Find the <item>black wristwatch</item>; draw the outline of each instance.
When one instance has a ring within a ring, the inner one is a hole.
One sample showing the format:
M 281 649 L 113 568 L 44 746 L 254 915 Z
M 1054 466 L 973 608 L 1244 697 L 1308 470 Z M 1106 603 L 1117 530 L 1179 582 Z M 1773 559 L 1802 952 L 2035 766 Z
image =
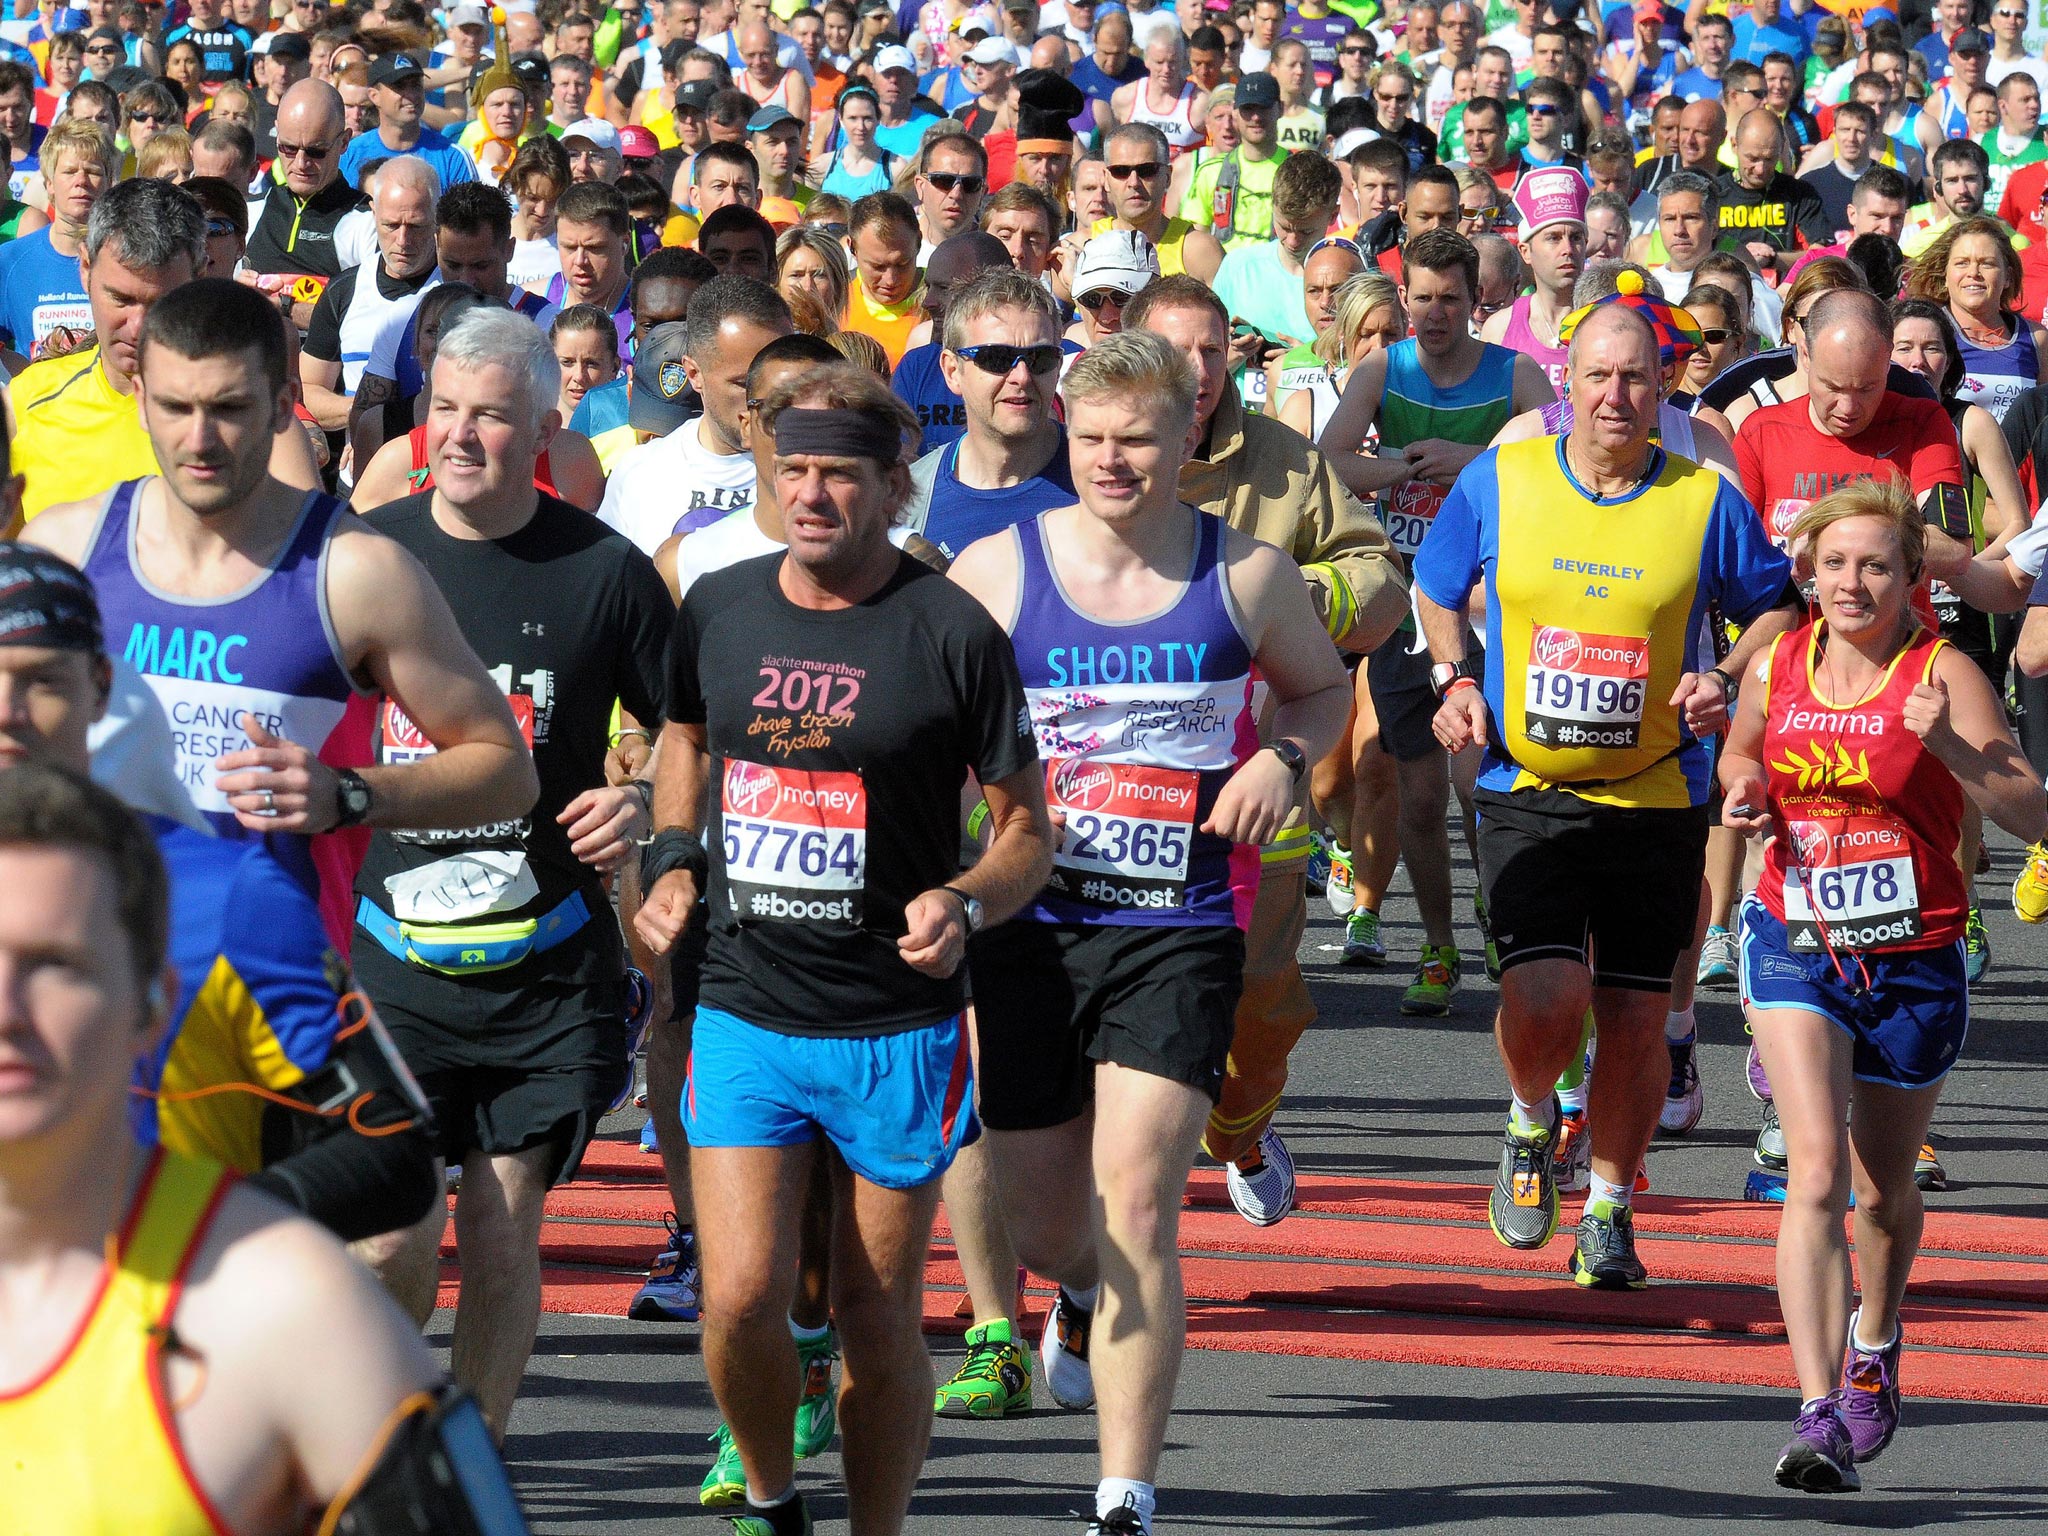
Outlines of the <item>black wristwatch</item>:
M 336 794 L 338 809 L 337 829 L 361 825 L 370 813 L 372 805 L 372 789 L 359 773 L 351 769 L 343 769 L 338 773 Z
M 981 931 L 985 923 L 985 910 L 982 902 L 977 898 L 954 886 L 949 885 L 941 888 L 947 893 L 955 897 L 961 903 L 967 930 L 970 935 Z
M 1739 684 L 1737 679 L 1719 666 L 1708 669 L 1708 675 L 1717 677 L 1722 681 L 1726 700 L 1731 706 L 1738 696 Z
M 1287 766 L 1297 786 L 1306 774 L 1308 763 L 1304 754 L 1292 739 L 1284 737 L 1268 744 L 1268 748 Z

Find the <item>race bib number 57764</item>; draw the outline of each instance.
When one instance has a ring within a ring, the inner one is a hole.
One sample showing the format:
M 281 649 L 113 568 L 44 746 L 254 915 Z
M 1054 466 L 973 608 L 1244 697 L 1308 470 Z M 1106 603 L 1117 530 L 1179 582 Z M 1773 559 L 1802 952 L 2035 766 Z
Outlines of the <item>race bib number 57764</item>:
M 721 783 L 721 840 L 728 892 L 734 915 L 741 922 L 786 921 L 857 927 L 862 922 L 867 808 L 864 784 L 859 773 L 798 770 L 732 759 L 726 763 Z

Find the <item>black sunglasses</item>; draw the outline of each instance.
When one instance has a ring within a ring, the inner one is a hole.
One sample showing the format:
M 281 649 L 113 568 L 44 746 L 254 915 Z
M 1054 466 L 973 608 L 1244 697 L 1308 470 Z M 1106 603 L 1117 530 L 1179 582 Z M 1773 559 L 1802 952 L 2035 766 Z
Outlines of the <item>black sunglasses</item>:
M 236 234 L 237 230 L 233 222 L 225 218 L 209 218 L 206 225 L 206 232 L 209 237 L 221 237 Z
M 997 377 L 1007 377 L 1021 361 L 1032 375 L 1043 375 L 1059 368 L 1063 353 L 1057 344 L 1019 346 L 1004 344 L 983 344 L 955 349 L 955 355 L 984 372 Z
M 1131 296 L 1117 289 L 1102 289 L 1079 296 L 1075 302 L 1092 314 L 1097 312 L 1107 304 L 1112 304 L 1120 311 L 1130 302 Z
M 1719 345 L 1724 343 L 1736 334 L 1733 330 L 1725 328 L 1702 328 L 1700 333 L 1703 341 L 1710 345 Z
M 957 189 L 971 195 L 981 192 L 985 185 L 985 178 L 979 175 L 950 173 L 928 173 L 924 178 L 929 184 L 943 193 L 950 193 Z
M 1110 164 L 1105 167 L 1108 176 L 1115 180 L 1124 180 L 1133 177 L 1148 181 L 1159 175 L 1163 168 L 1162 162 L 1148 161 L 1147 162 L 1119 165 Z

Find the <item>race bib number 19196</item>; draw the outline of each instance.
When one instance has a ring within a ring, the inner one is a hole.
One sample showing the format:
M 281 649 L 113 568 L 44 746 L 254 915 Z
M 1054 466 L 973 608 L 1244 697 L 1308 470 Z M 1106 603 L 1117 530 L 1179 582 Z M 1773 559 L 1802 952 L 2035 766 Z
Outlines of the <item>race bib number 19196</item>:
M 1530 741 L 1552 748 L 1635 748 L 1639 743 L 1650 663 L 1647 639 L 1580 632 L 1556 626 L 1537 626 L 1533 632 L 1525 682 L 1525 734 Z
M 867 803 L 859 773 L 797 770 L 734 759 L 727 761 L 721 783 L 721 840 L 728 893 L 734 914 L 740 922 L 791 921 L 857 927 L 862 923 Z

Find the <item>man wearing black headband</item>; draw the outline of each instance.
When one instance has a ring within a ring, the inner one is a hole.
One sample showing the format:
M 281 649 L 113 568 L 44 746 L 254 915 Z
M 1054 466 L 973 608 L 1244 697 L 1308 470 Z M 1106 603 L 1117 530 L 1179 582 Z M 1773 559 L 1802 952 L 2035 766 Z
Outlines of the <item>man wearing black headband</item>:
M 644 858 L 639 932 L 661 953 L 677 941 L 701 895 L 710 907 L 710 932 L 684 1109 L 697 1207 L 723 1216 L 701 1232 L 706 1356 L 714 1389 L 744 1466 L 750 1529 L 787 1536 L 811 1529 L 794 1484 L 790 1423 L 799 1393 L 796 1350 L 784 1320 L 793 1298 L 797 1215 L 821 1135 L 839 1151 L 834 1204 L 867 1262 L 834 1270 L 833 1300 L 861 1410 L 842 1421 L 852 1528 L 881 1534 L 900 1530 L 928 1440 L 934 1382 L 920 1333 L 922 1269 L 940 1181 L 975 1120 L 960 964 L 969 932 L 1010 916 L 1046 878 L 1050 844 L 1041 779 L 1012 651 L 1001 631 L 961 592 L 889 544 L 889 528 L 910 493 L 903 446 L 915 419 L 875 376 L 852 364 L 825 364 L 773 389 L 759 415 L 775 442 L 774 477 L 788 548 L 707 575 L 690 587 L 677 620 L 656 787 L 657 835 Z M 992 806 L 993 843 L 971 871 L 959 872 L 958 786 L 971 771 Z

